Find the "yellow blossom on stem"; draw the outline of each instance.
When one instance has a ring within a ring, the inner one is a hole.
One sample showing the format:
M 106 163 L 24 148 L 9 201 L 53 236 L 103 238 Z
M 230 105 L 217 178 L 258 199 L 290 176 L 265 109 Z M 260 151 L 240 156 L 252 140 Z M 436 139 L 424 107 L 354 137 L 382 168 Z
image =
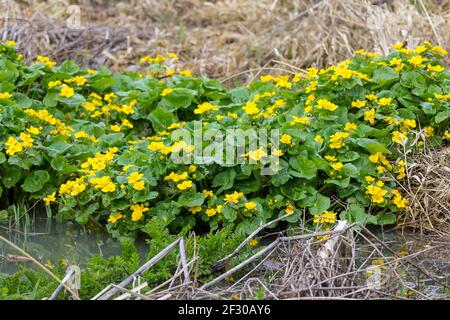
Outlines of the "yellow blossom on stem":
M 361 100 L 356 100 L 351 103 L 352 107 L 359 108 L 361 108 L 365 106 L 366 104 L 366 102 Z
M 323 143 L 324 140 L 322 136 L 318 135 L 316 135 L 314 139 L 314 141 L 321 143 Z
M 50 205 L 49 204 L 56 201 L 56 192 L 54 192 L 50 194 L 43 198 L 44 201 L 46 205 Z
M 74 97 L 74 89 L 68 86 L 64 85 L 61 89 L 60 92 L 61 96 L 68 98 L 72 97 L 73 95 Z
M 181 182 L 183 183 L 177 184 L 177 188 L 181 190 L 183 190 L 190 189 L 193 185 L 192 181 L 190 180 L 184 180 L 186 181 Z
M 244 205 L 246 210 L 251 211 L 251 210 L 255 210 L 257 206 L 255 202 L 249 201 L 250 202 L 246 202 Z
M 375 122 L 375 109 L 372 108 L 364 112 L 364 120 L 369 122 L 370 124 L 374 124 Z
M 233 203 L 237 204 L 238 203 L 240 199 L 244 197 L 244 194 L 241 192 L 234 191 L 232 194 L 226 194 L 225 197 L 225 203 Z
M 150 210 L 150 209 L 141 204 L 133 204 L 135 205 L 131 205 L 130 209 L 132 210 L 132 221 L 138 221 L 143 217 L 143 213 L 144 213 Z
M 172 92 L 173 92 L 173 89 L 171 88 L 167 88 L 163 89 L 163 90 L 160 95 L 162 96 L 166 96 Z
M 116 223 L 116 222 L 122 218 L 123 218 L 123 214 L 120 212 L 115 212 L 117 213 L 110 214 L 110 216 L 108 218 L 108 222 Z
M 290 145 L 292 142 L 292 138 L 291 136 L 287 134 L 283 134 L 280 139 L 280 142 L 284 144 Z

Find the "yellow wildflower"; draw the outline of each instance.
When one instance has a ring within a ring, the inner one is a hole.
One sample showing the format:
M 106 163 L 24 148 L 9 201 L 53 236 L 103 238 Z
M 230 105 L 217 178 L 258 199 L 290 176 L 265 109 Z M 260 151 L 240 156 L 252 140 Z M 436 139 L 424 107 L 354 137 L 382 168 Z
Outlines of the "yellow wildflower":
M 74 89 L 68 86 L 64 85 L 61 89 L 60 92 L 61 96 L 68 98 L 72 97 L 73 95 L 74 97 Z
M 182 190 L 190 189 L 191 188 L 193 184 L 191 180 L 184 180 L 186 181 L 181 182 L 183 183 L 177 184 L 177 188 L 181 190 Z
M 292 142 L 292 138 L 291 136 L 287 134 L 283 134 L 280 139 L 280 142 L 284 144 L 290 145 Z
M 56 201 L 56 192 L 54 192 L 50 194 L 43 198 L 44 201 L 46 205 L 50 205 L 49 204 Z
M 255 210 L 257 206 L 255 202 L 249 201 L 250 202 L 246 202 L 244 205 L 246 210 L 251 211 L 251 210 Z
M 165 88 L 161 93 L 160 95 L 162 96 L 166 96 L 172 92 L 173 92 L 173 89 L 171 88 Z
M 138 221 L 143 217 L 143 213 L 149 211 L 150 209 L 141 204 L 133 204 L 135 205 L 131 205 L 132 215 L 132 221 Z
M 120 212 L 115 212 L 117 213 L 110 214 L 108 218 L 108 222 L 116 223 L 119 219 L 123 218 L 123 214 Z

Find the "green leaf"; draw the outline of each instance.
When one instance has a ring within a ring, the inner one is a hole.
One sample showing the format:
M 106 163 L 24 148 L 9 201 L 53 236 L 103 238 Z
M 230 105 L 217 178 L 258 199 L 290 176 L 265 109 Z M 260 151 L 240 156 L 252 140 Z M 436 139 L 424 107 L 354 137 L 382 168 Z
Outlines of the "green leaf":
M 23 184 L 22 183 L 22 188 L 24 191 L 32 193 L 41 190 L 45 184 L 45 183 L 49 181 L 50 177 L 47 171 L 41 170 L 36 170 L 38 171 L 34 171 L 29 175 L 27 176 Z
M 110 147 L 121 147 L 123 143 L 124 135 L 124 134 L 120 132 L 118 133 L 112 133 L 103 135 L 98 139 L 103 143 Z
M 6 210 L 1 210 L 0 213 L 0 222 L 6 222 L 8 219 L 8 211 Z M 1 190 L 1 186 L 0 188 Z M 0 194 L 1 196 L 1 192 Z
M 70 173 L 75 172 L 79 169 L 75 166 L 70 164 L 66 158 L 62 156 L 58 156 L 54 158 L 53 158 L 51 162 L 51 167 L 57 171 L 63 173 Z
M 341 219 L 345 219 L 346 220 L 350 223 L 360 223 L 364 225 L 369 224 L 376 224 L 378 219 L 374 216 L 366 213 L 365 210 L 358 205 L 356 204 L 351 204 L 348 210 L 340 215 Z
M 46 148 L 50 157 L 55 157 L 58 155 L 62 154 L 72 146 L 71 144 L 66 142 L 64 138 L 60 138 L 62 139 L 54 139 L 54 142 L 53 142 Z
M 378 213 L 376 217 L 378 226 L 379 225 L 389 225 L 394 224 L 397 220 L 396 216 L 394 214 L 388 213 L 389 214 L 383 213 Z
M 384 154 L 391 154 L 391 152 L 387 149 L 385 145 L 382 144 L 375 140 L 366 138 L 360 138 L 358 139 L 357 140 L 357 144 L 362 147 L 368 151 L 372 154 L 374 154 L 378 152 L 380 152 Z
M 28 97 L 25 95 L 21 93 L 14 93 L 13 98 L 16 102 L 19 105 L 23 108 L 27 108 L 31 107 L 32 103 L 32 100 Z
M 99 208 L 99 204 L 96 202 L 90 205 L 86 208 L 82 210 L 77 210 L 76 213 L 75 218 L 76 222 L 80 223 L 81 224 L 86 224 L 88 221 L 90 216 Z
M 222 214 L 226 220 L 230 222 L 234 222 L 235 221 L 237 217 L 237 213 L 234 209 L 227 205 L 224 205 L 222 209 Z
M 432 103 L 428 102 L 423 102 L 422 101 L 421 106 L 425 114 L 429 115 L 433 115 L 437 112 L 436 111 Z
M 348 151 L 338 156 L 338 160 L 342 162 L 351 162 L 360 158 L 360 156 L 357 152 L 353 151 Z
M 151 112 L 148 116 L 148 117 L 152 124 L 153 129 L 156 131 L 162 131 L 168 127 L 171 124 L 177 121 L 177 119 L 175 115 L 171 112 L 166 111 L 161 108 L 157 108 Z
M 1 151 L 0 153 L 0 164 L 4 163 L 6 161 L 6 157 Z
M 161 109 L 171 112 L 175 111 L 181 108 L 186 108 L 190 106 L 192 102 L 192 94 L 183 92 L 180 92 L 180 90 L 175 91 L 175 89 L 173 92 L 162 98 L 158 105 L 158 108 Z
M 331 201 L 330 203 L 330 198 L 322 195 L 321 194 L 317 194 L 316 197 L 316 199 L 313 206 L 310 207 L 310 213 L 313 215 L 317 215 L 322 213 L 330 207 Z
M 22 171 L 19 167 L 13 166 L 7 168 L 7 170 L 4 170 L 3 174 L 2 181 L 4 185 L 7 189 L 12 187 L 16 185 L 16 184 L 20 179 L 22 175 Z
M 300 177 L 307 179 L 311 179 L 315 177 L 316 177 L 317 171 L 317 167 L 314 161 L 310 160 L 307 156 L 303 155 L 298 155 L 300 156 L 295 156 L 290 158 L 289 161 L 290 166 L 297 171 L 293 172 L 291 170 L 291 174 L 295 176 Z
M 180 206 L 187 207 L 195 207 L 200 206 L 204 203 L 205 198 L 203 194 L 198 192 L 186 192 L 182 194 L 181 194 L 177 202 Z
M 399 74 L 393 69 L 389 67 L 385 66 L 376 70 L 373 75 L 372 79 L 372 83 L 378 84 L 381 86 L 385 86 L 385 85 L 398 80 L 399 78 Z
M 76 93 L 71 97 L 67 98 L 60 95 L 57 96 L 57 100 L 68 105 L 68 106 L 73 107 L 79 106 L 83 104 L 86 100 L 81 94 Z
M 241 192 L 246 193 L 257 192 L 261 187 L 261 181 L 254 177 L 252 177 L 248 179 L 235 181 L 234 186 L 235 189 L 240 191 Z
M 343 174 L 347 177 L 358 177 L 359 175 L 359 171 L 357 167 L 352 164 L 348 163 L 344 165 L 342 169 L 341 169 Z
M 249 90 L 243 87 L 239 87 L 231 90 L 230 91 L 231 95 L 231 99 L 233 103 L 244 103 L 248 101 L 250 95 Z
M 450 111 L 441 111 L 443 112 L 439 112 L 435 117 L 435 121 L 437 125 L 438 124 L 444 121 L 445 121 L 450 118 Z
M 232 188 L 234 184 L 234 180 L 236 176 L 236 171 L 232 168 L 230 168 L 226 170 L 221 172 L 214 177 L 212 181 L 212 187 L 220 187 L 217 193 L 219 193 L 224 190 L 227 190 Z
M 72 60 L 65 60 L 61 65 L 55 68 L 54 69 L 55 72 L 61 73 L 67 75 L 73 75 L 77 73 L 80 69 L 78 65 Z
M 426 88 L 426 82 L 425 78 L 419 73 L 420 72 L 414 71 L 403 72 L 400 80 L 400 84 L 405 87 L 410 88 Z
M 280 188 L 281 193 L 294 201 L 298 201 L 304 199 L 308 196 L 308 189 L 301 185 L 299 183 L 298 179 L 295 179 L 298 181 L 292 180 L 290 181 L 284 185 Z
M 142 191 L 133 193 L 133 202 L 137 203 L 142 202 L 148 201 L 157 198 L 158 194 L 159 193 L 155 191 L 147 192 L 144 190 Z
M 100 92 L 104 92 L 108 89 L 112 87 L 116 82 L 114 78 L 110 76 L 99 76 L 97 77 L 93 77 L 91 80 L 91 84 L 90 86 L 96 91 Z

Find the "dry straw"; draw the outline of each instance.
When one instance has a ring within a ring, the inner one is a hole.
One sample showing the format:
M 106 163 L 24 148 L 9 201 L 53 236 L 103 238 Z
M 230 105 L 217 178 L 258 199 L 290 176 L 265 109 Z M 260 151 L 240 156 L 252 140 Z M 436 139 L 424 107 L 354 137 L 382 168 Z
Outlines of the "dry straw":
M 187 0 L 105 1 L 78 1 L 80 27 L 68 29 L 67 20 L 73 25 L 78 10 L 69 9 L 69 1 L 6 1 L 2 2 L 2 39 L 15 39 L 19 44 L 19 48 L 30 58 L 43 54 L 60 61 L 69 57 L 93 67 L 105 63 L 114 69 L 125 68 L 134 69 L 137 59 L 143 55 L 174 51 L 180 55 L 185 67 L 194 70 L 197 74 L 235 81 L 249 81 L 261 73 L 283 73 L 311 66 L 323 67 L 349 57 L 354 51 L 361 48 L 386 54 L 391 44 L 406 40 L 411 47 L 426 39 L 449 49 L 450 42 L 450 5 L 447 1 L 429 0 L 410 1 L 406 0 L 369 1 L 361 0 L 340 1 L 336 0 L 221 0 L 217 1 Z

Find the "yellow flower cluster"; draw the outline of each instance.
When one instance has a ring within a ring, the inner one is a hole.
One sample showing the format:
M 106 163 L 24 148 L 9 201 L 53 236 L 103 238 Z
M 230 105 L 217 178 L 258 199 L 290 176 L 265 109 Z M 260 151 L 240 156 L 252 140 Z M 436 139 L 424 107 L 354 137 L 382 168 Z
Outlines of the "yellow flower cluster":
M 285 104 L 285 100 L 281 99 L 277 99 L 274 104 L 267 108 L 267 110 L 263 113 L 263 117 L 266 119 L 268 119 L 276 114 L 276 110 Z
M 97 140 L 94 136 L 88 134 L 84 131 L 79 131 L 75 133 L 74 136 L 77 139 L 87 139 L 94 143 L 98 141 Z
M 257 208 L 257 204 L 255 202 L 249 201 L 250 202 L 246 202 L 244 205 L 246 211 L 253 211 Z
M 183 190 L 189 189 L 193 186 L 193 182 L 191 180 L 187 180 L 189 177 L 187 172 L 183 172 L 182 174 L 178 174 L 172 171 L 168 176 L 164 177 L 165 182 L 166 181 L 170 180 L 176 183 L 177 183 L 177 187 L 178 189 Z M 180 183 L 177 182 L 183 181 Z
M 91 178 L 89 182 L 93 185 L 95 189 L 99 189 L 103 192 L 107 193 L 109 192 L 113 192 L 117 189 L 116 188 L 114 184 L 111 180 L 109 176 L 104 176 L 100 177 L 97 177 Z
M 67 79 L 65 79 L 64 82 L 68 84 L 74 84 L 78 86 L 83 86 L 87 81 L 87 79 L 85 77 L 81 76 L 77 76 Z
M 361 100 L 356 100 L 351 103 L 352 107 L 359 108 L 357 109 L 364 107 L 366 104 L 366 102 Z
M 221 213 L 223 208 L 223 206 L 222 205 L 218 205 L 214 208 L 210 208 L 206 209 L 206 211 L 205 212 L 208 217 L 212 217 L 216 215 L 217 213 Z
M 143 174 L 141 174 L 137 172 L 132 172 L 128 177 L 127 181 L 133 188 L 134 189 L 138 191 L 142 191 L 145 187 L 145 182 L 146 181 L 142 180 Z
M 208 111 L 217 111 L 219 108 L 216 106 L 215 106 L 208 102 L 201 103 L 203 104 L 198 105 L 196 109 L 194 109 L 194 113 L 197 114 L 202 114 Z
M 59 193 L 61 195 L 68 194 L 72 196 L 76 196 L 82 192 L 87 188 L 87 186 L 85 182 L 85 177 L 81 177 L 74 180 L 70 180 L 60 186 Z
M 302 124 L 309 125 L 310 123 L 310 118 L 306 116 L 302 117 L 298 117 L 294 115 L 292 116 L 293 120 L 294 121 L 290 122 L 290 125 L 293 126 L 297 124 Z
M 398 144 L 404 144 L 406 141 L 406 134 L 398 131 L 393 131 L 392 134 L 392 141 Z
M 91 93 L 90 96 L 91 99 L 83 104 L 84 109 L 92 113 L 90 118 L 97 118 L 103 115 L 109 117 L 112 111 L 115 111 L 121 114 L 129 115 L 135 112 L 134 108 L 138 101 L 134 99 L 126 104 L 121 105 L 113 102 L 118 97 L 113 93 L 107 94 L 103 97 L 95 93 Z M 106 103 L 104 105 L 103 99 Z
M 237 204 L 238 203 L 240 199 L 244 197 L 244 194 L 241 192 L 234 191 L 232 194 L 226 194 L 225 197 L 225 203 L 233 203 Z
M 369 122 L 370 124 L 374 124 L 375 122 L 375 115 L 376 113 L 375 109 L 371 108 L 371 109 L 365 111 L 364 114 L 364 120 Z
M 74 129 L 69 126 L 65 125 L 62 121 L 52 116 L 48 111 L 44 109 L 36 111 L 37 110 L 31 109 L 25 109 L 24 111 L 28 116 L 39 119 L 40 120 L 56 127 L 55 129 L 50 132 L 50 134 L 56 135 L 57 134 L 65 135 L 66 136 L 70 136 L 70 132 L 74 132 Z
M 173 92 L 173 89 L 171 88 L 167 88 L 163 89 L 163 90 L 160 95 L 164 97 L 165 96 L 166 96 Z
M 44 64 L 49 68 L 51 68 L 56 65 L 56 62 L 55 62 L 51 60 L 47 57 L 43 56 L 38 56 L 37 59 L 37 61 Z
M 132 211 L 132 221 L 138 221 L 143 217 L 143 213 L 144 213 L 150 210 L 149 208 L 141 204 L 134 204 L 130 207 Z
M 28 134 L 23 132 L 19 134 L 19 138 L 20 140 L 12 136 L 9 137 L 5 144 L 6 148 L 7 146 L 6 154 L 12 156 L 17 153 L 22 152 L 24 148 L 31 148 L 33 145 L 34 139 Z
M 332 170 L 339 171 L 343 168 L 343 163 L 339 162 L 334 162 L 336 163 L 331 163 L 330 166 L 334 169 Z
M 344 146 L 345 146 L 345 144 L 344 139 L 349 137 L 349 133 L 347 132 L 337 132 L 331 136 L 330 139 L 330 143 L 329 147 L 332 149 L 338 149 Z
M 382 153 L 378 152 L 374 154 L 370 156 L 369 155 L 369 159 L 372 163 L 376 164 L 380 162 L 386 168 L 390 171 L 392 170 L 392 166 L 387 159 Z M 376 169 L 380 172 L 384 172 L 384 168 L 378 168 Z
M 260 109 L 257 107 L 256 103 L 252 101 L 248 101 L 243 108 L 244 112 L 249 115 L 254 115 L 258 113 L 259 113 Z
M 62 96 L 68 98 L 74 96 L 75 92 L 73 88 L 66 85 L 63 85 L 60 90 L 61 97 Z
M 398 171 L 397 179 L 401 180 L 402 179 L 406 176 L 405 167 L 405 162 L 404 160 L 400 160 L 397 165 L 396 171 L 397 169 L 397 173 Z
M 54 192 L 50 194 L 43 198 L 44 201 L 46 205 L 50 205 L 49 204 L 56 201 L 56 192 Z
M 393 196 L 392 203 L 400 209 L 404 209 L 406 208 L 408 204 L 408 200 L 407 199 L 402 197 L 399 191 L 395 189 L 393 189 L 392 192 Z
M 317 101 L 316 108 L 320 110 L 324 109 L 330 111 L 335 111 L 338 107 L 337 105 L 326 99 L 320 99 Z
M 112 147 L 114 148 L 109 148 L 108 151 L 104 154 L 97 152 L 94 157 L 89 157 L 85 162 L 81 163 L 82 172 L 86 174 L 88 176 L 94 176 L 96 173 L 96 171 L 104 170 L 112 161 L 114 159 L 114 155 L 118 152 L 118 148 L 116 147 Z
M 261 148 L 251 151 L 249 151 L 247 155 L 248 155 L 249 158 L 253 160 L 258 161 L 262 158 L 267 156 L 267 153 Z
M 356 130 L 357 126 L 355 123 L 353 123 L 347 122 L 344 127 L 344 130 L 347 131 L 351 131 Z
M 288 89 L 292 87 L 292 83 L 289 82 L 289 77 L 288 75 L 276 77 L 274 77 L 271 75 L 266 75 L 260 77 L 261 82 L 267 82 L 272 81 L 274 82 L 276 86 L 284 88 L 288 88 Z
M 140 59 L 140 62 L 143 63 L 154 64 L 158 64 L 162 63 L 166 61 L 166 57 L 162 56 L 161 54 L 157 54 L 154 58 L 150 55 L 145 56 Z M 177 57 L 172 59 L 178 59 L 177 55 L 172 53 L 170 57 Z
M 376 184 L 371 184 L 366 187 L 366 194 L 370 195 L 373 202 L 376 203 L 383 203 L 384 201 L 384 197 L 387 193 L 387 190 L 383 189 L 384 183 L 381 181 L 377 181 Z
M 331 211 L 326 211 L 319 215 L 315 215 L 314 218 L 313 222 L 317 224 L 319 223 L 322 224 L 326 223 L 333 224 L 336 222 L 336 213 L 335 213 Z

